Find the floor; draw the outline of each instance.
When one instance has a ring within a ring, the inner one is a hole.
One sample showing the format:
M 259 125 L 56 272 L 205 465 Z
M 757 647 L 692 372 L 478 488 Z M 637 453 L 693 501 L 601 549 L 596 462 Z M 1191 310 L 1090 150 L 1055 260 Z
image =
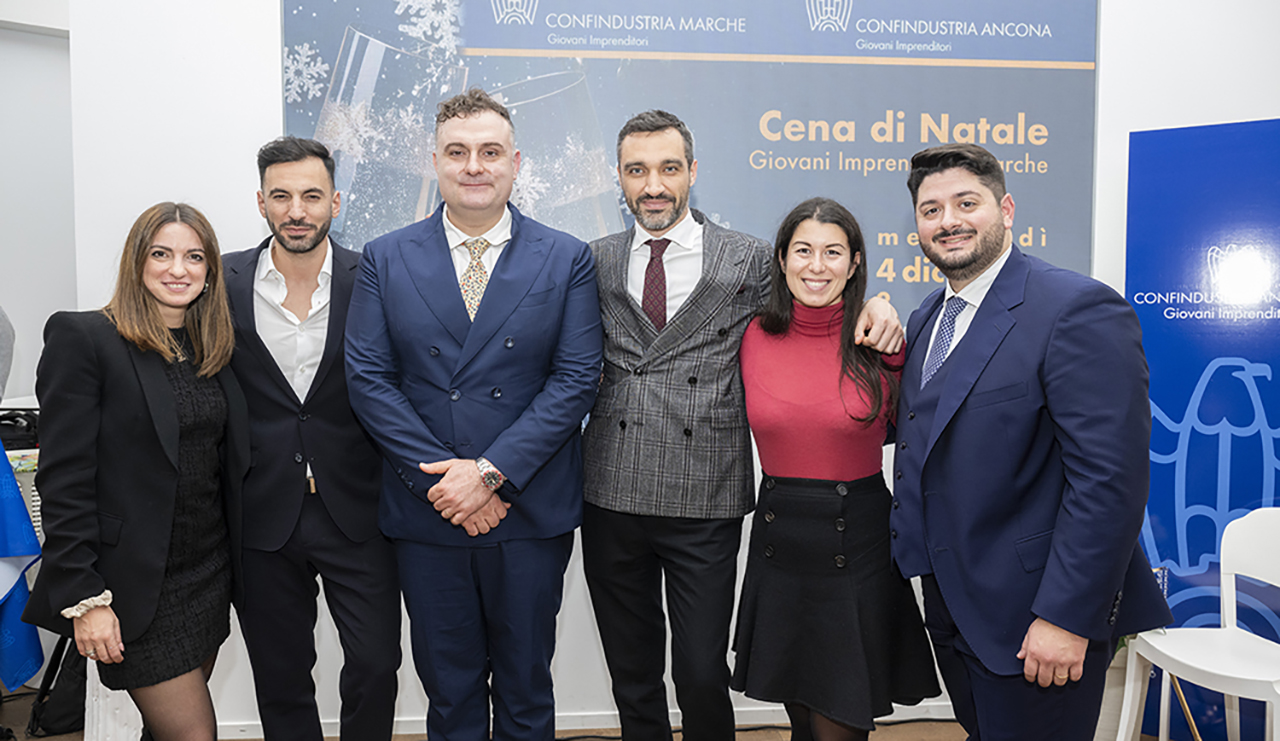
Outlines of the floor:
M 911 722 L 883 725 L 870 736 L 871 741 L 965 741 L 965 733 L 957 724 L 945 722 Z M 0 724 L 13 730 L 17 738 L 24 738 L 33 693 L 29 695 L 6 695 L 0 709 Z M 784 726 L 744 727 L 738 729 L 737 741 L 789 741 L 790 736 L 789 729 Z M 616 729 L 563 731 L 557 733 L 557 739 L 619 739 Z M 49 741 L 83 741 L 83 733 L 77 732 L 69 734 L 45 737 Z M 414 735 L 397 735 L 394 741 L 410 741 L 421 737 Z M 1148 741 L 1153 737 L 1143 736 L 1143 741 Z

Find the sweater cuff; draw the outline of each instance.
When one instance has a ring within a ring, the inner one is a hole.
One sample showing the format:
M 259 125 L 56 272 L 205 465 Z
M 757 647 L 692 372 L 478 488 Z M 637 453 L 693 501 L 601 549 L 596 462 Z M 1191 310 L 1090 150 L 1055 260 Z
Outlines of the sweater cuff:
M 110 606 L 112 603 L 112 594 L 109 589 L 96 596 L 85 599 L 73 606 L 62 610 L 60 614 L 67 619 L 73 619 L 81 617 L 93 609 L 99 607 Z

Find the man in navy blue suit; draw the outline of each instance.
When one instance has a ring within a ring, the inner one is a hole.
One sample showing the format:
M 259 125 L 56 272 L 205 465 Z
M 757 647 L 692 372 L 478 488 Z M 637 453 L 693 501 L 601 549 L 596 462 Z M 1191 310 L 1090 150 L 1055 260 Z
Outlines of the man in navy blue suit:
M 492 705 L 492 739 L 551 739 L 555 728 L 550 667 L 565 570 L 582 512 L 581 421 L 592 406 L 601 370 L 602 334 L 592 253 L 584 242 L 523 217 L 508 201 L 521 163 L 508 110 L 475 88 L 440 104 L 433 161 L 444 205 L 426 220 L 371 241 L 365 248 L 348 318 L 346 360 L 352 406 L 385 457 L 379 525 L 394 542 L 411 629 L 415 665 L 429 699 L 428 736 L 434 741 L 481 741 L 489 738 Z
M 1025 255 L 1011 244 L 1015 204 L 1005 188 L 1002 166 L 990 152 L 973 144 L 949 144 L 915 154 L 909 179 L 921 249 L 948 279 L 946 287 L 929 296 L 910 318 L 898 416 L 891 534 L 894 559 L 905 576 L 922 576 L 927 625 L 957 717 L 974 741 L 1093 739 L 1106 672 L 1119 636 L 1167 624 L 1172 618 L 1137 541 L 1148 495 L 1150 417 L 1147 370 L 1138 321 L 1130 306 L 1107 285 Z

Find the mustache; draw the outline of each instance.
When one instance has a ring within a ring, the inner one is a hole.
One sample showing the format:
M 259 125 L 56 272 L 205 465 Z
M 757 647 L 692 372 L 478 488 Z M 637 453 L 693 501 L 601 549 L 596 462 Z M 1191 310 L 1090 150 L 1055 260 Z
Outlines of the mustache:
M 977 235 L 977 230 L 970 228 L 958 228 L 954 230 L 941 230 L 935 233 L 931 239 L 935 242 L 939 240 L 956 236 L 966 236 Z
M 315 228 L 315 226 L 305 221 L 288 221 L 280 224 L 280 228 L 302 227 L 309 228 Z
M 637 200 L 638 203 L 655 202 L 666 202 L 674 204 L 675 202 L 675 198 L 670 196 L 643 196 Z

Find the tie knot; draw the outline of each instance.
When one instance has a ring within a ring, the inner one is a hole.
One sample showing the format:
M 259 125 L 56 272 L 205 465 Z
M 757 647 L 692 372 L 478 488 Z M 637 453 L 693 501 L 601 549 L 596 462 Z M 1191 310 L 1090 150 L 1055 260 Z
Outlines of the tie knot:
M 650 247 L 650 259 L 661 259 L 666 249 L 669 245 L 671 240 L 663 238 L 648 239 L 645 243 Z
M 947 300 L 944 312 L 947 316 L 954 318 L 967 306 L 967 301 L 957 294 Z
M 472 260 L 478 260 L 490 245 L 492 244 L 482 237 L 477 237 L 466 241 L 465 240 L 464 245 L 468 251 Z

